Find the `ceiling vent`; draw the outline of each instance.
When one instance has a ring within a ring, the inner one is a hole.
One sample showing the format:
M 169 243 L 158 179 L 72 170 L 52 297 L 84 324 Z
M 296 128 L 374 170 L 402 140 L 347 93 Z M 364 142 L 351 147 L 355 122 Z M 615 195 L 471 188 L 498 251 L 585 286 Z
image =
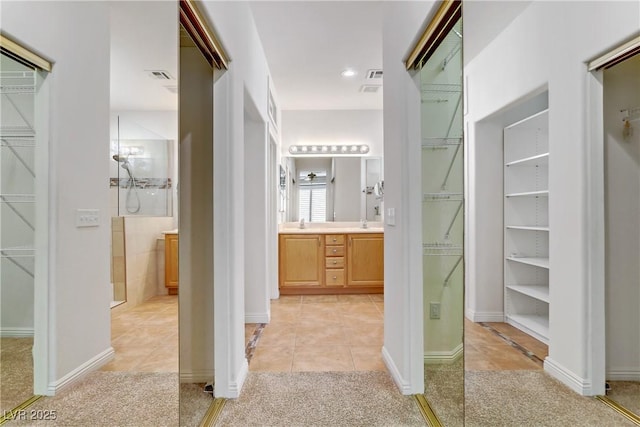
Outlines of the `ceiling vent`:
M 362 85 L 360 89 L 360 92 L 365 93 L 376 93 L 380 90 L 381 86 L 379 85 Z
M 379 80 L 383 78 L 383 70 L 377 69 L 372 69 L 368 70 L 366 75 L 368 80 Z
M 178 93 L 178 86 L 165 86 L 166 89 L 170 92 L 176 94 Z
M 173 78 L 167 71 L 161 70 L 147 70 L 148 74 L 149 72 L 149 77 L 156 80 L 173 80 Z

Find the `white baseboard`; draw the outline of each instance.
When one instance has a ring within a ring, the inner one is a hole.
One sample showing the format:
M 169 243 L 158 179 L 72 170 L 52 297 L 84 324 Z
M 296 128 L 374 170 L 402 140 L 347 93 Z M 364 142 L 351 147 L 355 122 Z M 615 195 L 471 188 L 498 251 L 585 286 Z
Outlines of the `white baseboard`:
M 237 376 L 236 381 L 231 382 L 228 389 L 229 395 L 222 397 L 233 398 L 238 398 L 249 371 L 249 367 L 248 362 L 245 357 L 243 364 Z
M 245 313 L 245 323 L 270 323 L 270 312 L 265 312 L 267 313 Z
M 179 376 L 180 383 L 208 383 L 213 381 L 215 373 L 213 369 L 209 369 L 193 371 L 185 371 L 181 369 Z
M 28 328 L 15 328 L 4 328 L 0 329 L 0 337 L 5 338 L 28 338 L 34 336 L 34 327 Z
M 462 342 L 451 351 L 440 351 L 424 352 L 424 364 L 452 364 L 462 357 L 463 353 L 463 343 Z
M 607 370 L 606 375 L 606 380 L 617 381 L 633 381 L 640 382 L 640 368 L 615 368 Z
M 471 309 L 467 308 L 465 314 L 468 319 L 474 322 L 504 322 L 504 312 L 477 312 Z
M 549 357 L 546 357 L 544 363 L 544 371 L 564 384 L 577 393 L 584 396 L 589 396 L 594 395 L 591 381 L 580 377 L 562 366 Z
M 382 352 L 382 357 L 385 364 L 392 378 L 402 394 L 405 395 L 412 395 L 412 390 L 409 384 L 403 380 L 402 376 L 399 371 L 392 358 L 385 347 L 383 345 Z
M 110 346 L 109 348 L 86 362 L 56 381 L 49 383 L 47 390 L 47 395 L 52 396 L 82 378 L 89 373 L 98 369 L 112 360 L 115 355 L 114 349 Z

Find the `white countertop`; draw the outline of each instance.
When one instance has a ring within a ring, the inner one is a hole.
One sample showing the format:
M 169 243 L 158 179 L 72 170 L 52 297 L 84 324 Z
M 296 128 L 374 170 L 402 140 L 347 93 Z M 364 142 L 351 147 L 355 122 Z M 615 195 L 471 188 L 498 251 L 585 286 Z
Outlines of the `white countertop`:
M 360 222 L 336 222 L 314 223 L 305 223 L 304 229 L 300 227 L 298 222 L 291 222 L 287 223 L 279 224 L 279 234 L 335 234 L 358 233 L 384 233 L 384 228 L 381 222 L 369 222 L 366 228 L 361 227 Z
M 179 234 L 178 231 L 178 229 L 173 229 L 175 230 L 163 231 L 162 230 L 162 234 Z

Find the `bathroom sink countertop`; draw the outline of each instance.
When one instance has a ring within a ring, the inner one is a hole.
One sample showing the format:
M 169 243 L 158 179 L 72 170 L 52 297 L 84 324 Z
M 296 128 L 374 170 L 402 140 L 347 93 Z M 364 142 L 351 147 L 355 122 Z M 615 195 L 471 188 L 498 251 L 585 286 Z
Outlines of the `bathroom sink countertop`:
M 360 223 L 356 222 L 351 222 L 347 223 L 307 223 L 304 228 L 300 228 L 298 223 L 290 223 L 280 224 L 279 229 L 279 234 L 332 234 L 355 233 L 384 233 L 384 228 L 381 223 L 377 222 L 370 223 L 366 228 L 361 227 Z
M 175 230 L 162 231 L 162 234 L 179 234 L 178 231 L 178 229 L 173 229 Z

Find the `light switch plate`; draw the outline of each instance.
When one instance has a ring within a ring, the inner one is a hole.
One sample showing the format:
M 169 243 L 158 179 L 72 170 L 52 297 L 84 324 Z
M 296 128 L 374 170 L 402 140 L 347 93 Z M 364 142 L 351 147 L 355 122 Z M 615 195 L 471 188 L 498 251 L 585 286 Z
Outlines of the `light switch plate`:
M 99 209 L 76 209 L 76 227 L 96 227 L 100 225 Z

